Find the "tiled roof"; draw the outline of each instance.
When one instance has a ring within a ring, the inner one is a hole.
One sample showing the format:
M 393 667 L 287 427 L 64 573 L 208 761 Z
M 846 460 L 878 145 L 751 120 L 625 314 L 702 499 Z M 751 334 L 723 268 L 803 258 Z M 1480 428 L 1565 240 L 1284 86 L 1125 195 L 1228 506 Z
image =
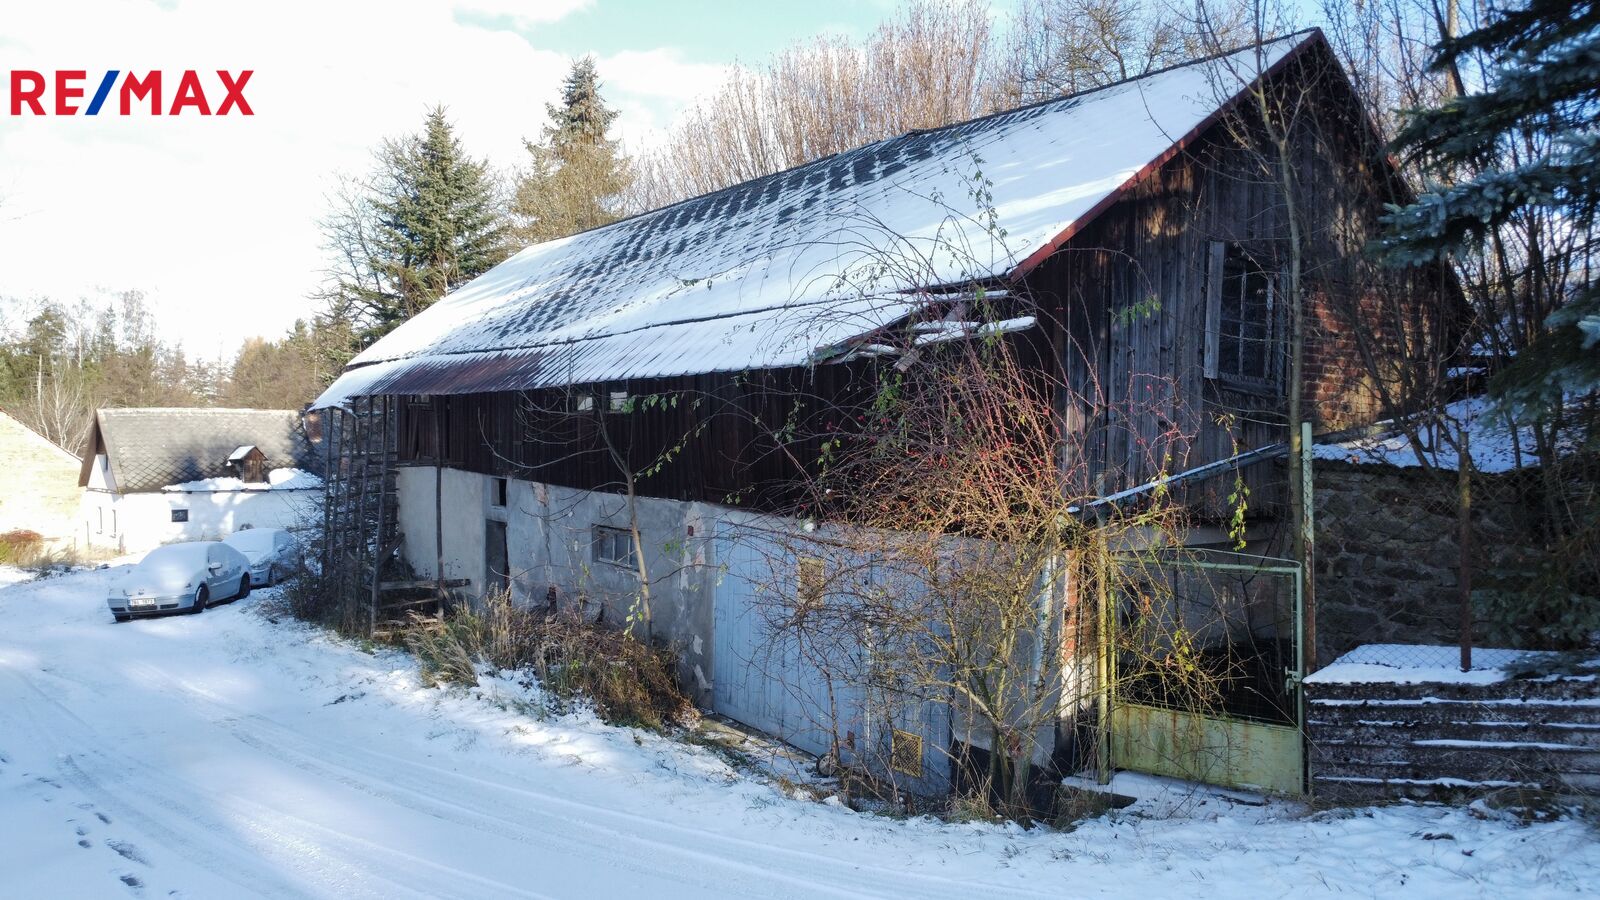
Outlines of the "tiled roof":
M 294 467 L 321 473 L 318 457 L 302 428 L 298 411 L 289 410 L 188 408 L 101 409 L 97 415 L 98 444 L 107 453 L 115 485 L 120 492 L 154 491 L 171 484 L 233 475 L 225 466 L 230 456 L 240 445 L 256 445 L 266 456 L 268 469 Z

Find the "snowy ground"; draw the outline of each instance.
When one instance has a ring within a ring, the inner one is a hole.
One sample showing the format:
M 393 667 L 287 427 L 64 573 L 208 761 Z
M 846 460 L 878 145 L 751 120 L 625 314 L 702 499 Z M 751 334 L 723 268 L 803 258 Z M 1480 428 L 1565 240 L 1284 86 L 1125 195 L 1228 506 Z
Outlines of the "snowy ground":
M 1582 893 L 1600 882 L 1600 846 L 1587 826 L 1573 821 L 1523 827 L 1451 809 L 1404 807 L 1311 813 L 1290 804 L 1244 805 L 1217 796 L 1127 779 L 1122 786 L 1149 795 L 1133 807 L 1065 834 L 990 825 L 895 820 L 783 795 L 778 788 L 735 771 L 713 752 L 575 716 L 539 719 L 508 681 L 474 692 L 424 689 L 407 657 L 392 651 L 374 653 L 262 615 L 263 594 L 198 615 L 113 625 L 101 598 L 115 570 L 86 571 L 28 583 L 0 569 L 0 895 L 7 897 L 431 897 L 720 896 L 783 897 L 1167 896 L 1182 890 L 1220 896 L 1553 896 Z

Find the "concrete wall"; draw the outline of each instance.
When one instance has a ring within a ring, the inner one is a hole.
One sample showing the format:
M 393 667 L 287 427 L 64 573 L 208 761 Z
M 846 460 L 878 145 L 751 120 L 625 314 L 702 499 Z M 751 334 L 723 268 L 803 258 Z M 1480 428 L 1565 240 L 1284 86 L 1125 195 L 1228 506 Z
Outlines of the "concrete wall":
M 635 570 L 595 560 L 593 538 L 595 526 L 628 527 L 629 519 L 626 497 L 509 479 L 506 507 L 495 507 L 493 477 L 445 468 L 439 486 L 444 508 L 443 553 L 445 578 L 470 578 L 469 594 L 481 594 L 487 582 L 487 521 L 505 521 L 513 601 L 523 606 L 548 604 L 553 587 L 558 602 L 621 627 L 633 598 L 639 595 L 640 579 Z M 639 497 L 638 515 L 650 588 L 654 636 L 677 648 L 682 662 L 681 680 L 701 706 L 710 704 L 712 601 L 717 574 L 709 537 L 719 508 L 706 504 Z M 435 523 L 435 468 L 406 466 L 397 472 L 398 510 L 403 556 L 421 578 L 435 577 L 438 568 Z
M 627 497 L 509 479 L 505 507 L 495 506 L 494 477 L 459 470 L 417 466 L 397 470 L 398 513 L 403 556 L 420 578 L 432 578 L 439 571 L 437 541 L 442 537 L 444 576 L 471 579 L 467 594 L 480 596 L 486 583 L 488 522 L 506 522 L 512 601 L 527 607 L 549 604 L 553 587 L 557 604 L 617 626 L 625 624 L 629 603 L 640 591 L 637 571 L 595 559 L 594 527 L 628 527 Z M 679 680 L 701 708 L 713 708 L 715 594 L 722 583 L 727 591 L 736 578 L 721 568 L 734 557 L 732 547 L 719 548 L 717 533 L 754 525 L 756 535 L 777 533 L 785 523 L 711 504 L 638 497 L 638 518 L 651 585 L 654 635 L 677 649 L 680 660 Z M 896 723 L 898 727 L 928 732 L 925 756 L 948 768 L 949 716 L 941 713 L 927 730 L 909 720 Z M 1055 728 L 1041 727 L 1034 762 L 1048 763 L 1055 746 Z M 435 532 L 436 479 L 444 515 L 443 532 Z M 944 790 L 946 773 L 930 774 L 921 787 Z M 987 747 L 988 734 L 962 735 L 973 746 Z M 746 549 L 754 538 L 746 534 L 730 541 Z M 754 555 L 757 563 L 771 560 L 771 551 Z
M 122 494 L 91 487 L 82 491 L 76 537 L 84 546 L 122 553 L 136 553 L 177 541 L 216 540 L 244 527 L 278 527 L 294 530 L 300 528 L 308 516 L 315 515 L 321 489 L 205 492 L 149 492 Z M 173 509 L 188 509 L 188 522 L 179 523 L 171 521 Z
M 35 531 L 52 543 L 69 544 L 73 541 L 79 497 L 78 478 L 80 466 L 78 458 L 47 440 L 4 413 L 0 413 L 0 533 L 18 529 Z

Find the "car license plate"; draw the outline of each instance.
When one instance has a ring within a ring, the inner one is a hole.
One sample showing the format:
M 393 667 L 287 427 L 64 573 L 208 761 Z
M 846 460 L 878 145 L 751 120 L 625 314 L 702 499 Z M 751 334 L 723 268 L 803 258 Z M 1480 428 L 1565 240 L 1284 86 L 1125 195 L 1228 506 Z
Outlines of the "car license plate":
M 157 605 L 155 598 L 136 598 L 131 600 L 130 605 L 136 607 L 144 607 Z

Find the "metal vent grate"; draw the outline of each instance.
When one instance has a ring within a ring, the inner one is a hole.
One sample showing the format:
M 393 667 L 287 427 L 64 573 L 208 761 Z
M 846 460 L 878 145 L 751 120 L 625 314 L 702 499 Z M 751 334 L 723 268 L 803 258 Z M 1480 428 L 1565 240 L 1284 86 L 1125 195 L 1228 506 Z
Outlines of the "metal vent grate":
M 921 778 L 923 774 L 922 760 L 923 752 L 923 740 L 920 735 L 892 728 L 890 767 L 895 771 L 913 777 Z

